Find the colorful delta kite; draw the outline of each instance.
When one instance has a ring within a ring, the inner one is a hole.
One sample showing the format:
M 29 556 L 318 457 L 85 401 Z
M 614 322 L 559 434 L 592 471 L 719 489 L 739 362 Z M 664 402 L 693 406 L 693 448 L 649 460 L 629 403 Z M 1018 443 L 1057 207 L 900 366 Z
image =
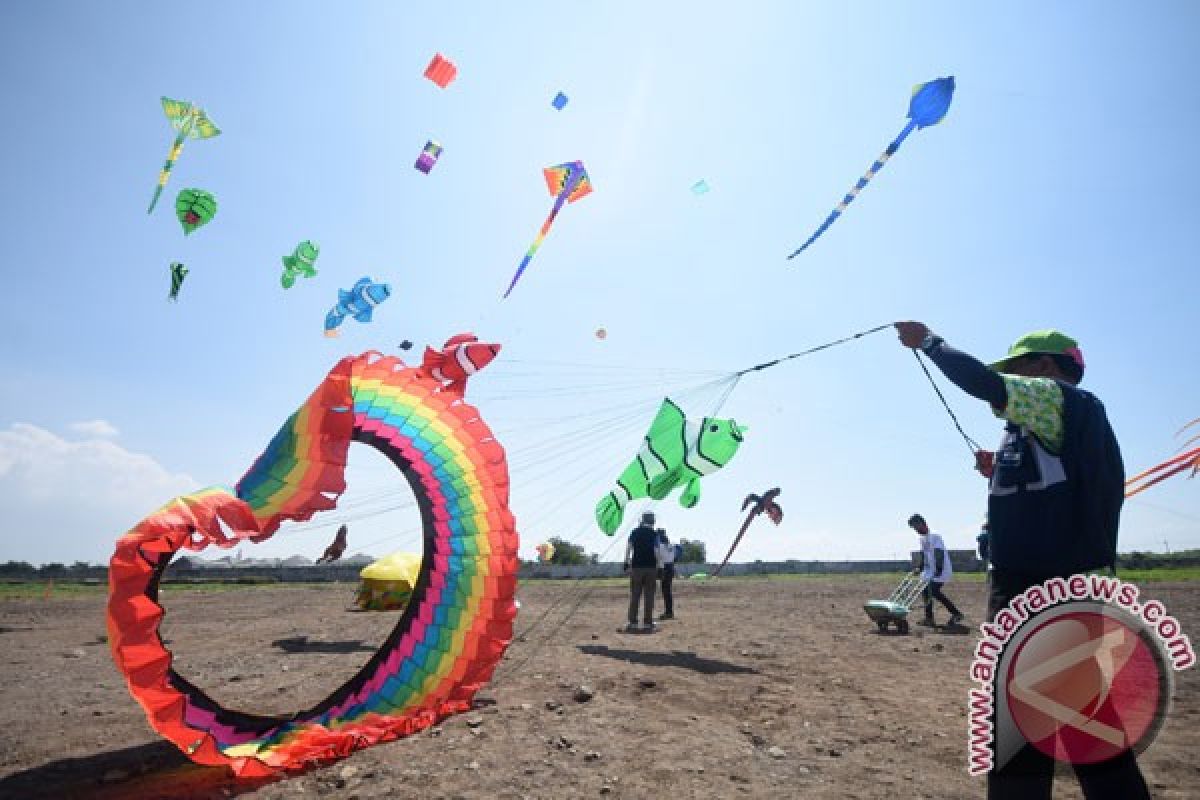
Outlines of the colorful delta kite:
M 722 468 L 737 454 L 746 429 L 730 419 L 703 418 L 699 424 L 687 420 L 682 410 L 668 398 L 664 400 L 635 458 L 620 475 L 613 490 L 598 503 L 595 514 L 598 525 L 607 535 L 613 535 L 621 524 L 626 503 L 639 498 L 663 499 L 674 489 L 684 487 L 679 502 L 683 508 L 692 508 L 698 503 L 701 491 L 700 479 Z
M 436 84 L 441 88 L 446 88 L 455 78 L 457 74 L 457 68 L 452 62 L 445 58 L 440 53 L 436 53 L 424 72 L 424 76 Z
M 309 278 L 316 277 L 315 262 L 319 255 L 320 249 L 318 245 L 306 239 L 298 244 L 291 255 L 281 257 L 284 269 L 281 278 L 281 284 L 283 288 L 287 289 L 293 286 L 297 277 L 302 276 Z
M 1195 446 L 1163 462 L 1133 476 L 1126 481 L 1125 497 L 1132 497 L 1172 476 L 1191 468 L 1192 472 L 1190 477 L 1195 477 L 1200 471 L 1200 446 Z M 1176 435 L 1181 435 L 1194 425 L 1200 425 L 1200 417 L 1182 427 Z M 1183 448 L 1188 448 L 1200 439 L 1200 433 L 1184 443 Z
M 476 692 L 489 681 L 512 636 L 519 541 L 508 506 L 509 482 L 505 452 L 475 408 L 464 401 L 461 392 L 395 358 L 371 352 L 342 359 L 302 406 L 285 423 L 235 489 L 211 488 L 172 500 L 119 539 L 109 569 L 108 636 L 115 661 L 153 728 L 199 764 L 229 766 L 238 776 L 251 777 L 304 768 L 346 756 L 354 750 L 413 734 L 469 708 Z M 423 554 L 409 602 L 381 648 L 354 677 L 315 706 L 280 716 L 259 715 L 225 708 L 172 668 L 172 657 L 158 634 L 163 614 L 157 589 L 168 564 L 180 549 L 199 551 L 210 545 L 226 548 L 269 539 L 285 521 L 308 521 L 316 512 L 332 510 L 346 488 L 345 471 L 350 442 L 362 442 L 378 450 L 402 472 L 417 500 L 423 524 Z
M 568 104 L 569 99 L 563 92 L 558 92 L 552 101 L 552 105 L 555 109 L 560 111 Z
M 695 195 L 699 196 L 707 193 L 710 191 L 710 187 L 705 180 L 701 179 L 691 186 L 691 192 Z
M 170 266 L 170 274 L 171 284 L 168 297 L 170 301 L 177 301 L 178 296 L 189 270 L 182 262 L 173 262 Z
M 189 138 L 198 139 L 212 138 L 220 134 L 220 130 L 216 127 L 201 108 L 187 102 L 173 100 L 165 96 L 161 98 L 163 109 L 173 129 L 178 132 L 159 177 L 157 186 L 147 213 L 152 213 L 161 194 L 169 178 L 172 169 L 182 150 L 185 140 Z
M 378 559 L 360 571 L 361 583 L 354 602 L 361 610 L 388 611 L 401 610 L 407 605 L 418 582 L 423 557 L 419 553 L 397 552 Z
M 373 309 L 387 299 L 391 294 L 390 284 L 376 283 L 367 275 L 358 280 L 350 290 L 339 290 L 338 302 L 327 314 L 324 325 L 326 337 L 337 337 L 337 329 L 348 315 L 362 323 L 368 323 L 372 320 Z
M 777 527 L 782 522 L 783 516 L 782 508 L 777 504 L 775 499 L 782 493 L 780 488 L 772 488 L 761 497 L 755 494 L 748 495 L 743 502 L 742 510 L 751 509 L 737 534 L 725 558 L 713 573 L 714 577 L 718 576 L 729 560 L 752 521 L 758 516 L 765 513 Z
M 429 174 L 437 162 L 444 148 L 437 141 L 429 140 L 416 160 L 414 164 L 414 168 L 425 174 Z
M 908 113 L 909 121 L 903 130 L 891 143 L 821 225 L 804 244 L 790 255 L 789 259 L 800 254 L 828 229 L 860 192 L 896 152 L 902 143 L 913 130 L 925 128 L 936 124 L 942 120 L 950 107 L 955 87 L 954 77 L 952 76 L 934 80 L 914 87 Z
M 537 236 L 519 265 L 503 297 L 507 298 L 536 252 L 541 245 L 561 208 L 568 203 L 573 203 L 592 192 L 592 185 L 582 161 L 576 161 L 549 167 L 544 169 L 544 175 L 550 194 L 555 196 L 555 203 Z
M 182 189 L 177 196 L 175 204 L 176 214 L 186 236 L 206 224 L 214 217 L 217 210 L 217 204 L 214 196 L 204 189 Z
M 555 548 L 552 542 L 546 542 L 537 545 L 535 549 L 538 554 L 538 561 L 543 564 L 552 562 L 555 552 Z

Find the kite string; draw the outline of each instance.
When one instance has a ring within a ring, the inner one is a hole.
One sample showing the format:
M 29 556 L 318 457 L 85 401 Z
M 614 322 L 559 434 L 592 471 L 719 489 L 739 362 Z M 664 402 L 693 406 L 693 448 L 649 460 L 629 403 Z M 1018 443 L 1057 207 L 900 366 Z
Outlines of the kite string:
M 917 362 L 943 406 L 949 415 L 958 431 L 966 443 L 973 456 L 983 448 L 965 432 L 957 417 L 949 405 L 940 389 L 937 385 L 917 350 L 913 349 L 913 354 Z
M 518 662 L 509 666 L 509 662 L 504 663 L 497 672 L 504 671 L 503 675 L 497 675 L 498 678 L 506 678 L 517 673 L 538 654 L 575 615 L 600 584 L 595 582 L 580 591 L 579 587 L 589 578 L 582 576 L 576 578 L 572 587 L 576 591 L 562 593 L 546 610 L 543 614 L 515 638 L 519 639 L 523 637 L 527 640 L 530 633 L 543 622 L 550 613 L 560 606 L 562 601 L 569 598 L 569 594 L 576 594 L 575 601 L 563 616 L 531 647 L 529 652 Z M 599 556 L 602 560 L 619 540 L 619 537 L 613 537 L 612 541 Z M 502 668 L 506 666 L 510 667 L 506 671 Z
M 791 354 L 741 370 L 735 373 L 735 377 L 739 378 L 751 372 L 763 370 L 789 360 L 794 359 L 855 340 L 886 329 L 892 327 L 894 323 L 886 323 L 875 327 L 795 353 Z
M 715 403 L 713 408 L 709 415 L 711 417 L 715 417 L 719 412 L 740 381 L 742 376 L 740 373 L 734 375 L 730 378 L 728 383 Z

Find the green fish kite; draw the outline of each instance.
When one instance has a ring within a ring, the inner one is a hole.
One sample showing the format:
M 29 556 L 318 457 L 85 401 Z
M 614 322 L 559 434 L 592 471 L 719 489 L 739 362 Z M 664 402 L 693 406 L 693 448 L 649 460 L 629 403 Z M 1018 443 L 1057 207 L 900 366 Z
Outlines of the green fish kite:
M 210 221 L 217 211 L 217 204 L 214 196 L 209 192 L 198 189 L 183 189 L 178 195 L 176 201 L 176 213 L 186 235 Z
M 161 194 L 169 178 L 172 169 L 181 152 L 186 138 L 201 139 L 211 138 L 221 134 L 219 130 L 206 115 L 203 110 L 189 102 L 173 100 L 164 96 L 162 100 L 163 109 L 177 135 L 159 177 L 157 186 L 147 213 L 152 213 Z
M 281 283 L 284 289 L 292 288 L 298 275 L 310 278 L 315 277 L 317 273 L 314 265 L 320 250 L 319 246 L 309 240 L 305 240 L 296 246 L 292 255 L 282 257 L 284 271 L 281 277 Z
M 680 408 L 669 399 L 664 400 L 635 458 L 620 475 L 613 490 L 598 503 L 595 514 L 599 527 L 610 536 L 621 526 L 625 506 L 632 500 L 648 497 L 655 500 L 662 500 L 674 489 L 684 487 L 679 502 L 685 508 L 692 508 L 698 503 L 701 491 L 700 479 L 715 472 L 727 464 L 737 452 L 747 429 L 730 419 L 703 418 L 700 423 L 689 422 Z
M 169 299 L 173 301 L 177 301 L 178 295 L 189 270 L 183 263 L 177 262 L 173 262 L 170 266 L 171 282 L 171 286 L 169 294 Z

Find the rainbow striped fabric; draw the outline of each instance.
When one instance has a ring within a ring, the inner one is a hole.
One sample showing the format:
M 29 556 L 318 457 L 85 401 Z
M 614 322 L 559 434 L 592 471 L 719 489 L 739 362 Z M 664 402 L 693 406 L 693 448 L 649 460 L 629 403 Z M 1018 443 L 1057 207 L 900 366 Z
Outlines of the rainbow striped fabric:
M 557 215 L 566 204 L 573 203 L 591 193 L 593 189 L 592 183 L 582 162 L 575 161 L 545 168 L 543 171 L 549 192 L 555 197 L 555 202 L 547 218 L 518 267 L 503 298 L 507 298 L 546 237 Z
M 200 763 L 229 765 L 238 775 L 251 776 L 333 760 L 360 748 L 420 731 L 448 715 L 468 709 L 476 691 L 489 680 L 512 635 L 518 539 L 508 506 L 508 475 L 504 451 L 474 408 L 426 372 L 373 352 L 341 360 L 303 406 L 289 418 L 234 490 L 212 488 L 172 501 L 119 539 L 110 570 L 109 632 L 114 657 L 154 727 Z M 300 521 L 333 507 L 345 488 L 344 471 L 350 441 L 365 442 L 383 453 L 404 473 L 416 497 L 424 525 L 424 561 L 410 602 L 383 646 L 353 678 L 315 707 L 282 717 L 258 716 L 223 708 L 175 672 L 156 632 L 163 612 L 156 599 L 158 578 L 178 548 L 201 549 L 210 544 L 226 547 L 270 537 L 284 520 Z

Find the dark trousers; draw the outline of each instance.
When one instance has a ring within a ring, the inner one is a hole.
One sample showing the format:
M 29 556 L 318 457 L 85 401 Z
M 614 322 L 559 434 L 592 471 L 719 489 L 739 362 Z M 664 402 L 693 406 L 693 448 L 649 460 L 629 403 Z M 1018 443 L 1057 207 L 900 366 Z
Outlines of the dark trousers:
M 657 567 L 635 567 L 630 569 L 630 588 L 631 594 L 628 612 L 628 620 L 630 625 L 637 625 L 637 613 L 640 601 L 643 606 L 644 611 L 643 618 L 644 624 L 648 625 L 652 623 L 656 584 Z
M 664 604 L 664 613 L 668 616 L 673 616 L 673 597 L 672 588 L 675 575 L 675 569 L 673 563 L 663 565 L 660 576 L 661 582 L 661 588 Z
M 1009 762 L 988 774 L 988 800 L 1048 800 L 1052 798 L 1055 760 L 1027 743 Z M 1126 750 L 1122 755 L 1097 764 L 1073 766 L 1084 796 L 1088 800 L 1149 800 L 1150 794 L 1132 750 Z M 1030 587 L 1055 576 L 1041 576 L 993 570 L 989 579 L 989 603 L 988 616 L 990 621 L 1015 596 Z M 996 691 L 997 703 L 1001 695 Z
M 934 606 L 933 602 L 935 598 L 941 603 L 943 607 L 953 615 L 958 615 L 960 612 L 949 598 L 945 596 L 942 590 L 944 583 L 931 581 L 926 586 L 924 590 L 924 607 L 926 619 L 932 619 Z

